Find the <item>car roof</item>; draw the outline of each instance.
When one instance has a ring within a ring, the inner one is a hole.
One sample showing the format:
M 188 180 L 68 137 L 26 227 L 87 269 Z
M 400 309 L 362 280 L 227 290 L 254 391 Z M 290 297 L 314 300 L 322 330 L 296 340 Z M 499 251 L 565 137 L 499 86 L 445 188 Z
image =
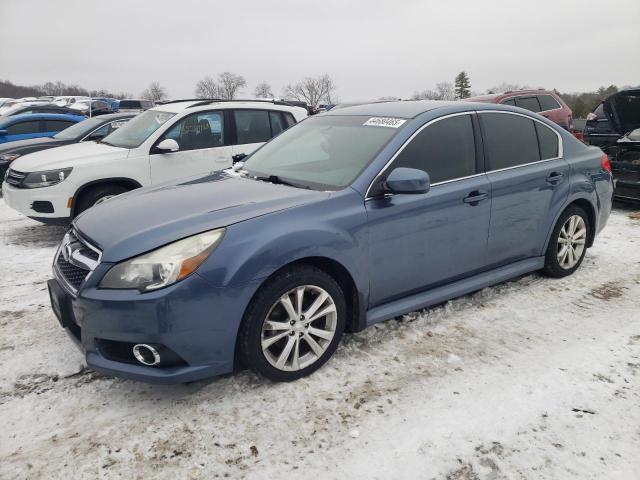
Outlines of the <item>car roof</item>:
M 20 114 L 8 117 L 3 123 L 16 123 L 22 120 L 59 120 L 80 119 L 84 119 L 85 117 L 81 115 L 67 114 L 40 113 L 32 113 L 30 114 Z
M 490 102 L 496 101 L 505 97 L 519 96 L 524 95 L 547 94 L 553 94 L 554 92 L 549 90 L 541 89 L 524 89 L 518 90 L 508 91 L 490 94 L 480 95 L 475 96 L 465 99 L 466 101 L 475 102 Z
M 187 110 L 192 111 L 207 110 L 213 107 L 221 109 L 228 108 L 236 108 L 249 107 L 261 109 L 267 109 L 275 107 L 302 108 L 283 101 L 246 100 L 210 100 L 204 99 L 199 100 L 176 101 L 158 105 L 152 108 L 154 110 L 164 111 L 174 113 L 181 113 Z
M 424 100 L 408 100 L 402 101 L 378 102 L 351 106 L 338 109 L 332 109 L 319 115 L 326 116 L 374 116 L 404 118 L 414 118 L 423 113 L 440 108 L 462 106 L 466 105 L 466 102 L 452 101 Z

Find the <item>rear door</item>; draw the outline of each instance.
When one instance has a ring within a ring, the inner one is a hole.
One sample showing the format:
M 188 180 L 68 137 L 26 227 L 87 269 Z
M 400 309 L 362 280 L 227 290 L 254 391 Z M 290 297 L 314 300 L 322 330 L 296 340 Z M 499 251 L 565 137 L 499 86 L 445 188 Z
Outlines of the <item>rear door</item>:
M 491 268 L 528 258 L 542 255 L 544 243 L 556 215 L 568 196 L 569 188 L 567 163 L 562 157 L 562 145 L 559 134 L 545 124 L 527 116 L 508 112 L 478 112 L 483 134 L 487 175 L 491 184 L 492 200 L 488 247 L 488 261 Z
M 232 149 L 229 144 L 225 130 L 224 111 L 219 110 L 201 111 L 182 118 L 166 131 L 155 143 L 150 152 L 151 183 L 158 183 L 173 179 L 208 173 L 230 167 Z M 159 153 L 154 147 L 165 139 L 173 139 L 179 144 L 179 151 L 168 153 Z
M 543 94 L 537 96 L 541 109 L 540 114 L 545 117 L 567 129 L 569 129 L 569 119 L 567 118 L 567 114 L 557 100 L 551 95 L 547 94 Z

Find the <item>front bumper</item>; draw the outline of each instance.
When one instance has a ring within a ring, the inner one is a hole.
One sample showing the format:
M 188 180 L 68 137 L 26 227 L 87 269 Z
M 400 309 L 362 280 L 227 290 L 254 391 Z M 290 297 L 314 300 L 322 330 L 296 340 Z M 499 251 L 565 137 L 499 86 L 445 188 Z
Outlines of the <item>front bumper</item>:
M 4 200 L 7 205 L 28 217 L 32 218 L 55 221 L 62 221 L 71 217 L 71 210 L 67 205 L 69 197 L 73 197 L 74 186 L 65 181 L 53 186 L 48 187 L 28 189 L 26 188 L 17 188 L 5 182 L 2 185 L 2 192 Z M 47 208 L 42 211 L 38 211 L 38 205 L 49 205 L 51 206 L 52 212 Z
M 110 266 L 102 264 L 87 280 L 86 284 L 75 296 L 57 279 L 48 281 L 53 308 L 63 327 L 85 355 L 87 365 L 94 370 L 110 375 L 152 383 L 172 384 L 188 382 L 233 372 L 237 332 L 245 309 L 259 284 L 255 282 L 241 287 L 214 287 L 201 277 L 195 274 L 176 284 L 153 292 L 143 293 L 132 290 L 113 290 L 97 289 L 95 284 Z M 183 362 L 170 366 L 147 366 L 135 361 L 124 361 L 111 355 L 104 347 L 105 342 L 131 345 L 139 343 L 161 345 L 178 356 Z

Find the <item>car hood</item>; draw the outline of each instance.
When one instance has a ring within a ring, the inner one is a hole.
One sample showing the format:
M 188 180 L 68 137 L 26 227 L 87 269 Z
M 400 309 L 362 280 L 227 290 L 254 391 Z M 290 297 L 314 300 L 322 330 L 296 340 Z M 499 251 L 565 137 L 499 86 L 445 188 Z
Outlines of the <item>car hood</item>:
M 128 150 L 123 148 L 92 142 L 84 142 L 61 146 L 57 148 L 53 151 L 49 150 L 40 151 L 29 154 L 15 160 L 12 165 L 13 169 L 23 172 L 30 172 L 48 170 L 58 168 L 72 167 L 80 162 L 86 162 L 92 160 L 98 160 L 103 161 L 125 157 L 128 155 Z
M 10 142 L 9 144 L 0 145 L 0 155 L 7 153 L 21 153 L 64 145 L 70 143 L 72 140 L 65 140 L 48 137 L 39 137 L 41 138 L 36 138 Z
M 92 207 L 77 218 L 73 223 L 79 232 L 103 251 L 102 261 L 117 262 L 146 252 L 188 236 L 312 202 L 328 197 L 330 193 L 296 188 L 277 184 L 230 176 L 223 172 L 217 172 L 209 176 L 135 190 Z
M 634 130 L 640 128 L 640 89 L 626 90 L 617 93 L 607 98 L 604 102 L 604 108 L 605 112 L 612 122 L 617 132 L 621 135 L 625 135 Z

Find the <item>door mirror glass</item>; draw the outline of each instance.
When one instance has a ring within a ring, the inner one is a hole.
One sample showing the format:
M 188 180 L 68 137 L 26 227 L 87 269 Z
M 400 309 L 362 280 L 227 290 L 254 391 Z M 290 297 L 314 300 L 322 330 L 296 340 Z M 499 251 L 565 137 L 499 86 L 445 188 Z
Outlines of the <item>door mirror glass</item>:
M 400 194 L 423 194 L 428 192 L 430 188 L 430 179 L 428 174 L 422 170 L 412 168 L 398 167 L 393 170 L 386 179 L 386 189 L 393 193 Z
M 155 148 L 156 153 L 166 153 L 175 152 L 179 151 L 179 146 L 177 142 L 173 139 L 165 139 L 158 144 Z

